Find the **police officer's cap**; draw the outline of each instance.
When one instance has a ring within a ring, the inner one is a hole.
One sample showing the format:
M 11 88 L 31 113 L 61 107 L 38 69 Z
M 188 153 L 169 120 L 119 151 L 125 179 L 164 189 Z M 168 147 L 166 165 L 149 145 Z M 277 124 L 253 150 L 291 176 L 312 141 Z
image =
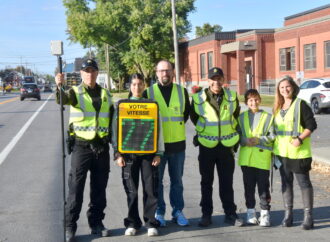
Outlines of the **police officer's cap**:
M 98 66 L 97 62 L 92 59 L 88 59 L 86 60 L 82 63 L 81 70 L 85 70 L 90 67 L 98 71 L 99 69 L 98 70 Z
M 223 77 L 224 75 L 222 69 L 217 67 L 212 67 L 214 68 L 209 69 L 208 74 L 208 78 L 211 79 L 216 76 L 220 76 Z

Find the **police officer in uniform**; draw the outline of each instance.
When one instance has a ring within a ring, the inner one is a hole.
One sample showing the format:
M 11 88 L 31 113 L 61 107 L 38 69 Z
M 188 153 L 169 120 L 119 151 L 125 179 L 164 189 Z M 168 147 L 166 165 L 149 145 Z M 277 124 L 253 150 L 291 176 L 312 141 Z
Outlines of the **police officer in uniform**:
M 172 208 L 172 214 L 173 220 L 180 226 L 185 226 L 189 224 L 182 211 L 184 207 L 183 190 L 182 176 L 183 176 L 186 143 L 185 130 L 185 123 L 189 118 L 189 96 L 187 90 L 183 87 L 177 84 L 173 83 L 174 72 L 172 63 L 167 60 L 160 60 L 156 66 L 156 73 L 158 80 L 158 82 L 147 89 L 144 93 L 144 97 L 157 101 L 162 118 L 163 135 L 165 146 L 165 151 L 159 166 L 159 186 L 158 207 L 156 213 L 156 218 L 160 223 L 161 226 L 166 226 L 166 222 L 164 217 L 166 208 L 163 192 L 163 180 L 166 164 L 168 164 L 168 169 L 171 183 L 170 190 L 170 201 Z
M 70 113 L 69 126 L 70 132 L 73 136 L 71 146 L 72 150 L 71 161 L 71 169 L 69 174 L 68 183 L 69 189 L 66 204 L 66 238 L 68 242 L 74 239 L 77 228 L 77 222 L 82 207 L 84 188 L 88 170 L 90 173 L 90 199 L 89 208 L 87 212 L 88 222 L 91 229 L 91 233 L 99 235 L 103 237 L 109 236 L 109 230 L 105 228 L 102 222 L 105 214 L 103 212 L 106 206 L 106 188 L 108 180 L 110 168 L 109 149 L 109 136 L 113 111 L 113 107 L 112 98 L 108 90 L 101 87 L 95 82 L 98 74 L 98 65 L 93 59 L 88 59 L 82 63 L 81 70 L 82 83 L 78 86 L 74 86 L 66 91 L 63 90 L 64 74 L 57 74 L 55 79 L 57 86 L 56 99 L 59 104 L 60 90 L 62 93 L 62 100 L 64 105 L 70 105 Z
M 233 180 L 233 176 L 235 165 L 233 151 L 239 140 L 239 135 L 236 130 L 239 113 L 240 109 L 237 97 L 237 93 L 221 86 L 224 84 L 224 75 L 222 69 L 216 67 L 210 69 L 208 73 L 208 79 L 209 88 L 203 90 L 193 95 L 190 114 L 191 119 L 195 126 L 197 134 L 194 138 L 194 144 L 199 146 L 199 168 L 201 176 L 201 200 L 200 205 L 202 209 L 202 216 L 198 225 L 201 227 L 207 227 L 212 223 L 213 203 L 212 198 L 214 174 L 214 168 L 216 165 L 219 181 L 219 192 L 225 214 L 225 223 L 237 226 L 243 226 L 243 221 L 236 213 L 236 206 L 234 202 Z

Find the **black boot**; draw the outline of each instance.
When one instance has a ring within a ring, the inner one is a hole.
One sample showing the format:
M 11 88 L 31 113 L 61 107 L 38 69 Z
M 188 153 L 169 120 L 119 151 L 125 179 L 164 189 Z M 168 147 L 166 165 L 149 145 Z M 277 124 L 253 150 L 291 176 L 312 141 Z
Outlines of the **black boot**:
M 75 241 L 75 234 L 76 230 L 70 227 L 67 227 L 65 233 L 66 231 L 66 242 L 71 242 Z
M 212 219 L 211 215 L 203 215 L 198 223 L 198 226 L 201 227 L 207 227 L 212 224 Z
M 291 227 L 293 223 L 293 192 L 292 188 L 289 188 L 287 187 L 285 192 L 282 193 L 283 197 L 284 204 L 285 208 L 285 214 L 284 218 L 282 222 L 282 226 L 285 227 Z
M 302 229 L 307 230 L 309 230 L 313 228 L 314 227 L 314 223 L 312 214 L 313 206 L 313 188 L 311 187 L 312 188 L 303 189 L 302 192 L 302 196 L 304 207 L 304 220 L 301 226 L 302 226 Z

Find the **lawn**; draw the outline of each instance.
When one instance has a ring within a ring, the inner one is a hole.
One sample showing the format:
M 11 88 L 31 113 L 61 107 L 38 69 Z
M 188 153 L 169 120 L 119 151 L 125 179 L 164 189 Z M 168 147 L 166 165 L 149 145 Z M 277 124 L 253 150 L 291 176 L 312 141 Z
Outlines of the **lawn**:
M 273 107 L 275 96 L 271 95 L 261 95 L 261 106 L 272 107 Z M 244 103 L 244 95 L 239 95 L 238 98 L 240 102 Z
M 121 92 L 113 92 L 111 93 L 113 97 L 114 100 L 124 99 L 128 98 L 128 91 L 125 91 Z

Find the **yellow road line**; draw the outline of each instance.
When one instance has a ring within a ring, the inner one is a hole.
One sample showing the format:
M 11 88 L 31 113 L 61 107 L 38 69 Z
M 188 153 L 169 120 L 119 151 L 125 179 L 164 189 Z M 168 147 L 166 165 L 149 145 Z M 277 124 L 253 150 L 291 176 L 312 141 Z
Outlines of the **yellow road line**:
M 16 98 L 12 98 L 2 102 L 0 102 L 0 105 L 3 104 L 10 102 L 11 102 L 15 101 L 19 99 L 19 97 L 14 97 Z

